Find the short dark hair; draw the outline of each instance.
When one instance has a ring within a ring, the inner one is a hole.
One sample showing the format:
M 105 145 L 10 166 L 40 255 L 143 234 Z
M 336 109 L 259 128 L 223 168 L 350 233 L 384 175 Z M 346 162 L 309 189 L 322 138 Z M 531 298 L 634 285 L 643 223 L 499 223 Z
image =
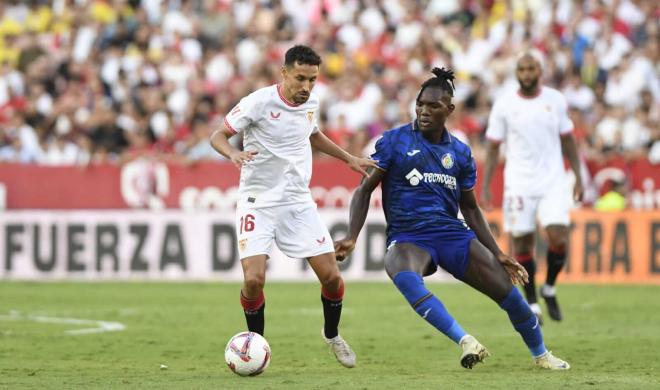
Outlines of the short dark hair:
M 454 72 L 450 69 L 440 68 L 434 67 L 431 72 L 436 76 L 425 81 L 422 85 L 419 93 L 417 97 L 417 101 L 423 92 L 427 87 L 439 87 L 452 97 L 455 89 L 453 80 L 455 79 Z
M 314 50 L 307 46 L 301 45 L 296 45 L 286 51 L 285 58 L 285 65 L 290 67 L 295 65 L 297 63 L 303 65 L 314 65 L 319 66 L 322 61 L 320 57 Z

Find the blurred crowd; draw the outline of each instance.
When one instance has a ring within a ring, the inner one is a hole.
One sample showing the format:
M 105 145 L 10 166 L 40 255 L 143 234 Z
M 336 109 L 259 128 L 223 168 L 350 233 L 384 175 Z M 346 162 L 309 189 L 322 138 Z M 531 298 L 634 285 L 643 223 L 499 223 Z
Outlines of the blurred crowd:
M 565 92 L 582 155 L 590 159 L 606 159 L 616 155 L 660 162 L 659 4 L 652 0 L 426 0 L 280 0 L 78 0 L 28 1 L 6 0 L 0 4 L 0 161 L 57 165 L 122 162 L 144 154 L 169 161 L 189 162 L 221 158 L 208 146 L 209 135 L 238 100 L 255 89 L 278 82 L 284 52 L 295 43 L 305 43 L 317 50 L 323 59 L 321 76 L 314 90 L 322 98 L 321 124 L 328 137 L 354 154 L 363 154 L 383 131 L 412 119 L 416 93 L 434 65 L 453 68 L 457 75 L 454 113 L 449 126 L 468 140 L 478 160 L 484 158 L 484 131 L 492 102 L 504 89 L 518 87 L 513 72 L 517 52 L 533 46 L 545 53 L 544 83 Z

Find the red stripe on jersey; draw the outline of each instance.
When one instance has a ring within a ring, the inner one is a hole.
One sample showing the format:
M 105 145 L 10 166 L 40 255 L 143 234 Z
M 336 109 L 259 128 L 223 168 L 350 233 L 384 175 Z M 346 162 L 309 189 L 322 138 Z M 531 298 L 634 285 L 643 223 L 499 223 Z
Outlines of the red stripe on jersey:
M 229 123 L 225 116 L 224 121 L 224 123 L 228 130 L 234 135 L 238 133 Z
M 283 102 L 287 105 L 291 107 L 296 107 L 300 105 L 301 104 L 296 104 L 288 100 L 283 94 L 281 90 L 281 85 L 279 84 L 277 84 L 277 91 L 279 96 Z

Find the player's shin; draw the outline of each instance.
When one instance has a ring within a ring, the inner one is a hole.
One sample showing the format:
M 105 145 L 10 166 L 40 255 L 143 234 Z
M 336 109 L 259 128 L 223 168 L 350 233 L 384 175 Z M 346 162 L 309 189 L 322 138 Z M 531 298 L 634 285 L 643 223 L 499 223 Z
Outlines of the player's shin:
M 537 318 L 520 294 L 517 288 L 513 287 L 505 299 L 499 303 L 500 307 L 506 311 L 515 329 L 522 337 L 525 343 L 531 352 L 532 356 L 537 357 L 543 355 L 546 351 L 540 327 Z
M 558 275 L 564 266 L 566 262 L 566 256 L 565 249 L 561 248 L 549 248 L 547 254 L 547 261 L 548 267 L 546 284 L 550 286 L 554 286 Z
M 403 271 L 396 274 L 393 279 L 393 282 L 416 312 L 424 319 L 458 344 L 461 339 L 467 334 L 458 323 L 448 312 L 440 300 L 431 293 L 425 286 L 421 275 L 411 271 Z
M 537 303 L 538 299 L 537 299 L 535 283 L 536 263 L 533 258 L 531 254 L 526 253 L 524 254 L 516 254 L 515 259 L 524 267 L 528 274 L 529 278 L 529 282 L 523 286 L 525 293 L 526 298 L 528 303 L 531 304 Z
M 262 291 L 256 299 L 250 299 L 245 296 L 241 290 L 240 301 L 243 308 L 248 328 L 248 331 L 257 333 L 263 336 L 265 324 L 264 316 L 265 306 L 265 297 Z
M 344 284 L 342 280 L 337 291 L 333 292 L 329 291 L 322 287 L 321 294 L 321 300 L 323 305 L 324 321 L 324 333 L 326 338 L 331 339 L 338 335 L 338 326 L 341 315 L 344 290 Z

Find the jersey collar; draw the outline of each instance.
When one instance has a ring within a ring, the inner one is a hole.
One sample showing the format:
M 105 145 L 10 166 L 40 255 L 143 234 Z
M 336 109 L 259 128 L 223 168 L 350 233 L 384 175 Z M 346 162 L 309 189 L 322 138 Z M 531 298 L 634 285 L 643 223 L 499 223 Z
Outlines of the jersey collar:
M 444 131 L 443 131 L 440 144 L 443 144 L 452 143 L 451 136 L 447 128 L 445 127 Z M 412 125 L 413 131 L 420 131 L 419 129 L 417 120 L 413 120 Z M 421 131 L 420 134 L 421 136 Z

